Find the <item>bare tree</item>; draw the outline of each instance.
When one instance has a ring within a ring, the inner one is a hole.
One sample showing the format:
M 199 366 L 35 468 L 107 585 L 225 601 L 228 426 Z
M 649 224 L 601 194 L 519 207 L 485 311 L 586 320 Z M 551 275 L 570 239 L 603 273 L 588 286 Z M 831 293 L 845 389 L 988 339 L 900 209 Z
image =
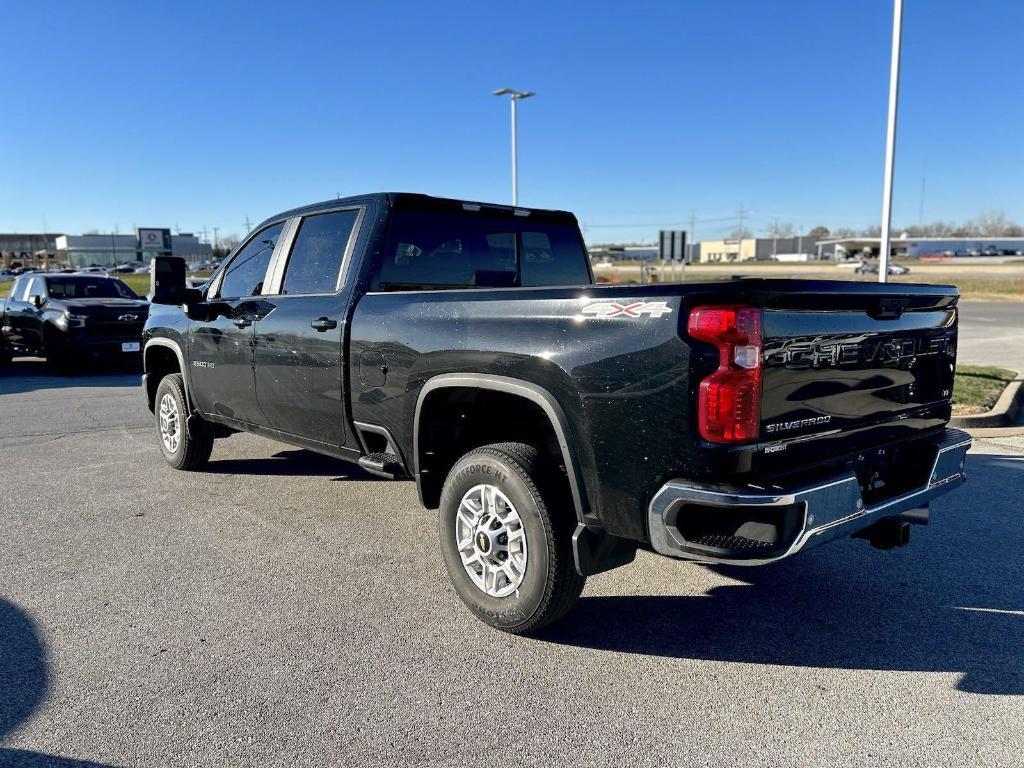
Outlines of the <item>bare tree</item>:
M 808 237 L 814 239 L 825 239 L 829 237 L 831 233 L 828 227 L 821 225 L 817 225 L 808 232 Z
M 972 234 L 991 237 L 1005 234 L 1006 230 L 1012 226 L 1019 226 L 1008 218 L 1004 211 L 993 209 L 979 214 L 966 225 L 971 230 Z
M 835 230 L 832 234 L 833 237 L 839 239 L 846 239 L 856 237 L 857 233 L 853 228 L 843 227 Z
M 777 220 L 768 229 L 768 236 L 775 238 L 787 238 L 795 236 L 795 229 L 792 223 L 785 222 L 780 224 Z
M 881 236 L 881 227 L 878 225 L 871 225 L 864 228 L 860 231 L 860 236 L 865 237 L 869 237 L 873 238 Z
M 734 228 L 728 235 L 728 239 L 747 239 L 753 236 L 751 231 L 745 226 Z
M 945 237 L 950 235 L 955 228 L 952 223 L 943 221 L 934 221 L 921 227 L 921 236 L 928 237 Z

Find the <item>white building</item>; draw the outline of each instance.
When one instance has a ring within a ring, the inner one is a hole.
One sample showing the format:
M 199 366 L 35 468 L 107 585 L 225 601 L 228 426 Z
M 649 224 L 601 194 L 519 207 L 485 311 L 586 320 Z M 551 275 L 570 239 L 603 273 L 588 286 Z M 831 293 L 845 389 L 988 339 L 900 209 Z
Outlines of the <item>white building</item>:
M 162 246 L 152 249 L 143 245 L 140 235 L 94 234 L 90 235 L 61 235 L 56 238 L 57 260 L 75 267 L 98 266 L 110 267 L 125 263 L 146 263 L 154 253 L 167 253 Z M 180 256 L 187 261 L 206 260 L 213 256 L 210 244 L 200 242 L 198 237 L 189 232 L 169 236 L 171 255 Z M 158 230 L 140 230 L 141 234 Z

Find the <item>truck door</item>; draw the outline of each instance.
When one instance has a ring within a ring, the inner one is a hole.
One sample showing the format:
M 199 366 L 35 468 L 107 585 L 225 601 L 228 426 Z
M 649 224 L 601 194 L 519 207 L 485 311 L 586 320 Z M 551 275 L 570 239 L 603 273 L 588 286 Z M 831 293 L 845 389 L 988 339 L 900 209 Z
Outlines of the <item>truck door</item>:
M 45 303 L 46 297 L 45 282 L 42 277 L 22 278 L 17 291 L 13 291 L 7 303 L 7 316 L 5 322 L 9 329 L 6 334 L 10 344 L 27 350 L 42 351 L 42 311 L 33 302 L 33 296 Z
M 285 225 L 284 220 L 259 231 L 239 249 L 210 289 L 207 302 L 223 304 L 223 312 L 208 321 L 190 320 L 191 343 L 189 352 L 191 384 L 198 407 L 201 411 L 245 423 L 266 426 L 268 422 L 260 409 L 256 396 L 253 363 L 253 325 L 267 309 L 261 296 L 271 259 Z
M 271 427 L 314 444 L 340 447 L 346 442 L 344 327 L 349 294 L 343 289 L 345 265 L 353 248 L 363 208 L 350 207 L 306 216 L 295 222 L 293 246 L 286 244 L 275 258 L 270 293 L 262 298 L 269 304 L 268 312 L 256 321 L 254 335 L 256 391 L 259 404 Z

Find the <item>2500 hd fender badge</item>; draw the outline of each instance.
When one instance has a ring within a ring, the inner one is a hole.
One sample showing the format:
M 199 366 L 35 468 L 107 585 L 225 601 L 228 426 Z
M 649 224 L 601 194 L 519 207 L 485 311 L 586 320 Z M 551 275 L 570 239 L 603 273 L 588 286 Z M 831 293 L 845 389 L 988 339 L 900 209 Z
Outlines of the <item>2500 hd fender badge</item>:
M 809 426 L 818 426 L 828 424 L 831 420 L 832 416 L 821 416 L 765 425 L 765 433 L 775 433 L 793 430 Z
M 215 368 L 215 363 L 206 361 L 202 361 L 192 360 L 192 367 L 202 368 L 206 368 L 211 369 Z
M 646 314 L 654 318 L 658 318 L 665 314 L 671 313 L 672 310 L 665 301 L 643 301 L 626 304 L 605 301 L 588 304 L 581 310 L 583 314 L 603 318 L 638 318 Z

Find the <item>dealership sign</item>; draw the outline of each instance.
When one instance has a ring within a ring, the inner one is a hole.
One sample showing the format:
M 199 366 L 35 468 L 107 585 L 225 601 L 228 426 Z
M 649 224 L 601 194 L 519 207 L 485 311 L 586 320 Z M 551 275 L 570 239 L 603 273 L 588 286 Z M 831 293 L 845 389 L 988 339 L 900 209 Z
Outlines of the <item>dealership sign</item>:
M 171 250 L 171 236 L 170 229 L 144 228 L 138 228 L 137 232 L 140 251 L 156 251 L 169 253 Z

